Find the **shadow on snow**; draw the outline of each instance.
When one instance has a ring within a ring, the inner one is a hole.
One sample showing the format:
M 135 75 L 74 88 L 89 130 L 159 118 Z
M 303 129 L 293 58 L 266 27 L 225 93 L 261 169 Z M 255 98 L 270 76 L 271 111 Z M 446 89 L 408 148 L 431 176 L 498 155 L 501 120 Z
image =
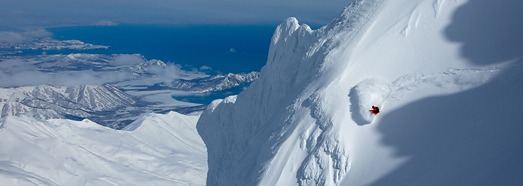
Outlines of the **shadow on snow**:
M 488 83 L 474 89 L 451 95 L 427 98 L 407 105 L 382 116 L 378 130 L 382 136 L 381 142 L 385 145 L 393 147 L 397 156 L 410 157 L 410 159 L 392 172 L 376 181 L 373 185 L 427 185 L 523 185 L 523 131 L 523 74 L 523 68 L 512 68 L 502 72 Z M 451 41 L 463 43 L 460 54 L 475 65 L 490 65 L 510 60 L 517 60 L 511 65 L 522 65 L 523 46 L 523 23 L 519 20 L 523 15 L 523 1 L 509 0 L 502 3 L 495 1 L 470 1 L 455 11 L 452 24 L 445 29 L 445 36 Z

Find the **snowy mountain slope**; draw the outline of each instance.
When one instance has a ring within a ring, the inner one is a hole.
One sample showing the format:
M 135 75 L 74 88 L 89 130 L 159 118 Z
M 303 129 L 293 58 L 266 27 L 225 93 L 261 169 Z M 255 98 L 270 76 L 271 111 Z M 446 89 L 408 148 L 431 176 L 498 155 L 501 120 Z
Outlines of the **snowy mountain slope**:
M 135 102 L 130 96 L 122 92 L 113 86 L 109 85 L 87 85 L 66 87 L 62 87 L 46 85 L 37 86 L 14 88 L 2 88 L 0 92 L 2 92 L 2 97 L 5 102 L 16 102 L 29 107 L 44 109 L 56 105 L 55 107 L 62 107 L 64 111 L 70 111 L 79 110 L 86 112 L 107 111 L 115 108 L 127 106 L 134 104 Z M 3 116 L 12 115 L 18 116 L 19 112 L 15 109 L 6 109 Z
M 523 137 L 517 132 L 522 130 L 523 117 L 508 115 L 523 110 L 519 103 L 523 102 L 522 66 L 521 59 L 523 25 L 517 21 L 523 4 L 519 1 L 506 1 L 502 3 L 491 1 L 400 0 L 396 1 L 368 0 L 357 0 L 346 8 L 342 15 L 330 24 L 317 30 L 312 30 L 306 25 L 299 25 L 296 19 L 290 17 L 276 29 L 271 45 L 267 65 L 263 68 L 259 79 L 240 95 L 213 104 L 202 115 L 196 127 L 209 150 L 207 185 L 460 185 L 518 185 L 523 183 L 519 175 L 523 174 L 521 143 Z M 373 105 L 380 106 L 382 112 L 374 118 L 365 112 Z
M 133 106 L 136 102 L 132 97 L 126 94 L 115 87 L 110 85 L 86 85 L 70 86 L 66 87 L 62 86 L 41 85 L 37 86 L 31 86 L 15 88 L 0 88 L 2 101 L 0 101 L 0 106 L 1 117 L 12 116 L 27 116 L 39 119 L 52 119 L 67 118 L 68 116 L 81 118 L 92 117 L 103 114 L 105 112 L 114 112 L 117 110 Z
M 89 120 L 75 121 L 59 119 L 44 121 L 38 121 L 30 118 L 9 116 L 4 119 L 0 127 L 0 179 L 0 183 L 10 185 L 204 185 L 206 170 L 206 161 L 205 146 L 197 134 L 195 127 L 198 116 L 188 116 L 171 112 L 165 115 L 157 114 L 151 114 L 139 121 L 134 122 L 124 130 L 114 130 L 99 125 Z
M 189 80 L 179 79 L 171 81 L 173 82 L 168 83 L 162 82 L 164 83 L 157 84 L 157 86 L 165 89 L 166 88 L 177 90 L 184 90 L 186 91 L 202 93 L 225 90 L 248 84 L 256 80 L 259 76 L 259 72 L 251 72 L 249 73 L 235 74 L 229 73 L 225 75 L 215 75 L 201 78 L 197 78 Z

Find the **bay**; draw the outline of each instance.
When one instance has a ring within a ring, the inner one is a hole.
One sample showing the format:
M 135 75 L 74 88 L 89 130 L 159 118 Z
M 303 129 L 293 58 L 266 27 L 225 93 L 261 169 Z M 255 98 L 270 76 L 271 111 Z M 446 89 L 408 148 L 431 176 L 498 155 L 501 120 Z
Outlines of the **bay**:
M 54 39 L 61 40 L 69 40 L 73 39 L 93 44 L 109 46 L 109 49 L 82 50 L 81 53 L 114 54 L 140 54 L 149 59 L 158 59 L 167 62 L 178 64 L 187 69 L 209 67 L 216 73 L 237 73 L 255 71 L 260 71 L 267 59 L 268 50 L 271 38 L 276 26 L 272 25 L 118 25 L 116 26 L 83 26 L 47 28 L 53 35 Z M 75 51 L 45 51 L 49 53 L 71 53 Z

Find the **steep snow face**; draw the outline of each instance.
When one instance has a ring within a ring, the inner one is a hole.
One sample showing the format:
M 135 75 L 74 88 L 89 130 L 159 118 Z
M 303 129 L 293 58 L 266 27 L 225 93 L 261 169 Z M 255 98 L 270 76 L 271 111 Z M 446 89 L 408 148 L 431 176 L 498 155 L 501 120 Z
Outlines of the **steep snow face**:
M 360 32 L 354 29 L 363 26 L 380 6 L 377 1 L 362 1 L 349 6 L 337 22 L 314 32 L 306 25 L 300 26 L 295 18 L 290 18 L 277 28 L 273 37 L 267 64 L 262 70 L 260 79 L 254 82 L 251 87 L 238 96 L 236 102 L 222 102 L 214 110 L 203 113 L 197 127 L 208 149 L 209 169 L 207 184 L 211 185 L 215 184 L 250 185 L 259 183 L 263 185 L 313 184 L 326 184 L 338 182 L 349 169 L 348 149 L 340 143 L 338 134 L 333 122 L 322 107 L 324 99 L 318 91 L 331 73 L 326 71 L 326 64 L 335 62 L 328 58 L 336 53 L 331 51 L 347 40 L 353 40 Z
M 313 31 L 306 25 L 299 25 L 296 19 L 290 17 L 276 29 L 270 48 L 267 65 L 263 68 L 259 79 L 237 97 L 215 103 L 203 113 L 197 127 L 208 149 L 208 185 L 296 185 L 370 185 L 468 185 L 499 184 L 518 185 L 523 183 L 519 175 L 523 174 L 523 152 L 519 149 L 523 136 L 515 131 L 522 131 L 523 116 L 507 114 L 522 111 L 523 107 L 512 104 L 523 102 L 523 83 L 517 79 L 522 79 L 523 24 L 518 21 L 523 3 L 519 1 L 507 1 L 502 3 L 491 1 L 400 0 L 396 1 L 370 0 L 357 0 L 346 8 L 341 16 L 328 25 Z M 380 106 L 381 113 L 374 118 L 364 113 L 373 105 Z
M 5 118 L 0 125 L 0 176 L 0 183 L 8 185 L 204 185 L 206 174 L 206 153 L 204 143 L 198 136 L 195 126 L 198 116 L 188 116 L 172 112 L 164 115 L 152 114 L 131 124 L 124 130 L 114 130 L 99 125 L 89 120 L 75 121 L 59 119 L 44 121 L 37 121 L 31 118 L 10 116 Z

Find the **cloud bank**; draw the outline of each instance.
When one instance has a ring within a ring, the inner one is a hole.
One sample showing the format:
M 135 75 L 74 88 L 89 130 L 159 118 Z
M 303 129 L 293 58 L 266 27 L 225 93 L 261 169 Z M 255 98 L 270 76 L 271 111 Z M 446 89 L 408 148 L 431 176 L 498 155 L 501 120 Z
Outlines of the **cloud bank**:
M 125 54 L 108 56 L 106 55 L 81 54 L 72 54 L 68 55 L 34 56 L 24 58 L 16 57 L 13 59 L 6 59 L 0 60 L 0 87 L 9 87 L 32 86 L 45 84 L 50 85 L 64 86 L 87 85 L 96 85 L 110 83 L 119 83 L 127 81 L 137 81 L 148 84 L 153 83 L 170 82 L 176 79 L 189 79 L 206 76 L 206 74 L 196 71 L 188 71 L 181 69 L 180 65 L 172 64 L 166 64 L 160 61 L 155 60 L 147 61 L 142 56 Z
M 33 29 L 31 30 L 19 32 L 5 31 L 0 31 L 0 45 L 13 45 L 29 41 L 33 39 L 51 37 L 52 35 L 51 33 L 43 29 Z
M 145 60 L 143 57 L 136 55 L 118 55 L 111 63 L 116 66 L 122 66 L 133 65 L 137 65 L 145 62 Z

